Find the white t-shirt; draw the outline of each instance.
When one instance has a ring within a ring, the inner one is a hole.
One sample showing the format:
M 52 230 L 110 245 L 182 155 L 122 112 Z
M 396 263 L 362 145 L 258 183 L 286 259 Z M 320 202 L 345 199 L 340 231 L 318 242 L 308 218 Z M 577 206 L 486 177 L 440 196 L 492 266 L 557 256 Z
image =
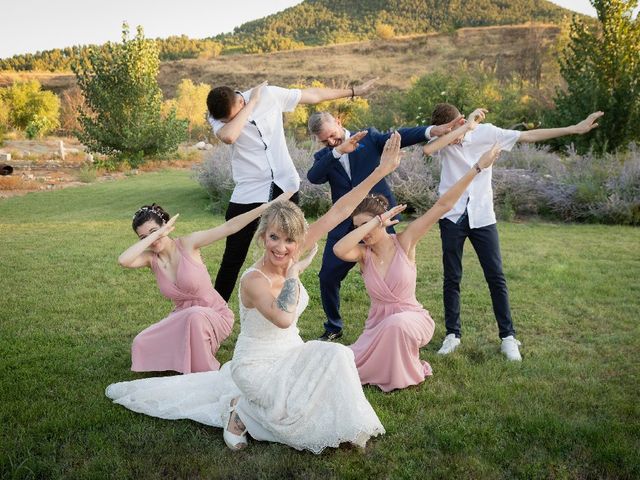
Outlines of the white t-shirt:
M 483 153 L 491 149 L 496 142 L 500 145 L 500 149 L 510 151 L 520 137 L 520 131 L 502 129 L 490 124 L 480 124 L 472 131 L 467 133 L 460 144 L 449 145 L 432 156 L 441 160 L 442 169 L 439 190 L 440 197 L 455 184 L 479 160 Z M 493 206 L 492 173 L 492 168 L 487 168 L 477 175 L 467 189 L 456 203 L 453 209 L 446 213 L 443 217 L 455 223 L 467 208 L 470 228 L 478 228 L 496 223 L 496 219 Z
M 260 99 L 236 141 L 232 146 L 231 161 L 232 173 L 235 186 L 230 201 L 238 204 L 263 203 L 269 200 L 270 187 L 273 182 L 284 191 L 299 191 L 300 179 L 287 148 L 283 125 L 283 112 L 293 111 L 301 98 L 301 89 L 288 89 L 272 86 L 265 86 L 262 91 Z M 209 117 L 210 124 L 216 134 L 226 123 Z M 251 90 L 241 93 L 247 102 L 250 98 Z

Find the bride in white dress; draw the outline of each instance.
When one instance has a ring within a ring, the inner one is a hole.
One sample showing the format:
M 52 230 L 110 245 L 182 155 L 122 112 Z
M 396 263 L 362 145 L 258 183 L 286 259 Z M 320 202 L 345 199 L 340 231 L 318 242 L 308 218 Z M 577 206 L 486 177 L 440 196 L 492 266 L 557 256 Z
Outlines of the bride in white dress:
M 327 447 L 336 447 L 344 441 L 363 447 L 369 438 L 384 433 L 384 429 L 363 393 L 351 350 L 343 345 L 317 341 L 303 342 L 299 335 L 297 319 L 308 304 L 308 294 L 297 277 L 310 263 L 317 250 L 316 242 L 349 215 L 375 184 L 399 165 L 400 136 L 395 132 L 386 144 L 380 164 L 369 177 L 336 202 L 326 214 L 307 227 L 301 210 L 291 202 L 276 202 L 264 212 L 256 236 L 257 241 L 266 248 L 263 257 L 243 274 L 240 285 L 240 331 L 232 359 L 218 371 L 138 380 L 113 384 L 107 387 L 106 395 L 117 403 L 137 412 L 168 419 L 188 419 L 223 428 L 225 441 L 231 449 L 246 447 L 246 431 L 256 440 L 279 442 L 301 450 L 306 449 L 317 454 Z M 365 132 L 351 136 L 351 146 L 355 149 Z M 298 260 L 300 253 L 310 251 L 305 258 Z

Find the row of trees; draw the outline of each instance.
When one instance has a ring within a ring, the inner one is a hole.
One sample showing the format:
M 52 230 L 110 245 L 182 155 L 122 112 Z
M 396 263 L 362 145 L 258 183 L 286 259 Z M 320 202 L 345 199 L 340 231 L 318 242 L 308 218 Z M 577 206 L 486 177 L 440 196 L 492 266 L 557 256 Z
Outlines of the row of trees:
M 0 70 L 15 71 L 70 71 L 75 63 L 88 61 L 91 53 L 99 51 L 103 48 L 108 49 L 107 45 L 87 45 L 83 46 L 76 46 L 59 49 L 53 49 L 35 53 L 20 54 L 6 59 L 0 59 Z M 190 58 L 202 58 L 207 59 L 216 57 L 222 53 L 223 45 L 218 41 L 211 39 L 192 39 L 185 35 L 171 36 L 165 39 L 150 40 L 156 43 L 161 61 L 176 60 Z

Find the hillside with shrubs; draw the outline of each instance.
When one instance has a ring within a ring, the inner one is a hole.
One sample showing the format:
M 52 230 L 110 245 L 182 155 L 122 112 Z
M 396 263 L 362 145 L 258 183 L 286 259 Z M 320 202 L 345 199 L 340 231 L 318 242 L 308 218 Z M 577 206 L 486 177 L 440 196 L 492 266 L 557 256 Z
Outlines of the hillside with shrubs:
M 359 0 L 355 1 L 335 0 L 305 0 L 300 4 L 269 16 L 242 24 L 232 32 L 201 39 L 193 39 L 184 35 L 155 39 L 162 61 L 194 58 L 209 59 L 222 55 L 238 53 L 263 53 L 290 50 L 310 46 L 319 46 L 374 39 L 387 39 L 400 36 L 440 32 L 453 32 L 459 28 L 524 24 L 531 22 L 559 24 L 574 13 L 546 1 L 513 0 L 509 2 L 497 0 L 482 0 L 458 2 L 439 2 L 435 0 Z M 18 55 L 0 60 L 0 70 L 15 71 L 70 71 L 73 62 L 87 60 L 90 50 L 101 49 L 100 45 L 83 45 Z

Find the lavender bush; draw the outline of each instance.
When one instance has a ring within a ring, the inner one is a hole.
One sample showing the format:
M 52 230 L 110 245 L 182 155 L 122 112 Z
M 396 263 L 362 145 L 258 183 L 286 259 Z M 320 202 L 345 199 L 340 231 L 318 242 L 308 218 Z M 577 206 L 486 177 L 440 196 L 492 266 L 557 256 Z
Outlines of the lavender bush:
M 496 212 L 500 218 L 510 220 L 514 218 L 535 216 L 564 221 L 640 225 L 640 151 L 637 145 L 631 144 L 626 152 L 599 156 L 578 154 L 571 148 L 563 154 L 550 151 L 548 147 L 522 144 L 510 152 L 503 152 L 493 171 L 493 183 Z M 422 214 L 436 201 L 440 167 L 437 160 L 424 158 L 420 147 L 404 148 L 401 166 L 389 176 L 388 181 L 399 203 L 408 203 L 409 213 Z M 224 212 L 233 188 L 230 164 L 230 147 L 220 144 L 207 153 L 204 162 L 195 169 L 196 178 L 209 193 L 214 211 Z M 288 147 L 301 179 L 300 203 L 307 216 L 318 217 L 332 205 L 328 185 L 314 185 L 307 180 L 306 173 L 312 164 L 317 144 L 297 143 L 290 137 Z

